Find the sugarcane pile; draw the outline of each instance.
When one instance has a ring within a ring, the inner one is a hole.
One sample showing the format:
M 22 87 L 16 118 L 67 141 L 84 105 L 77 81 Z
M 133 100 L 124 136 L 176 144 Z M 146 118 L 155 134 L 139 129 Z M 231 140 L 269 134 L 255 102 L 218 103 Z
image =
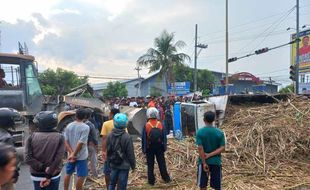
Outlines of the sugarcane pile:
M 178 141 L 174 139 L 168 139 L 168 149 L 166 153 L 166 163 L 168 168 L 168 172 L 173 180 L 170 184 L 165 184 L 161 179 L 159 171 L 156 163 L 155 166 L 155 171 L 156 181 L 157 181 L 155 186 L 151 186 L 147 184 L 147 174 L 146 159 L 141 149 L 141 143 L 138 139 L 134 144 L 135 148 L 137 166 L 135 171 L 130 174 L 128 182 L 128 188 L 133 190 L 138 189 L 195 189 L 196 168 L 198 155 L 193 138 L 187 138 L 181 141 Z M 105 188 L 105 185 L 103 177 L 98 179 L 88 178 L 88 182 L 86 182 L 86 189 L 92 190 Z
M 305 99 L 294 97 L 285 102 L 278 101 L 279 103 L 248 107 L 246 106 L 233 106 L 229 108 L 225 123 L 222 127 L 226 135 L 227 141 L 226 152 L 224 155 L 224 162 L 223 166 L 224 172 L 224 186 L 228 189 L 283 189 L 300 185 L 310 186 L 310 99 Z
M 225 122 L 221 127 L 225 133 L 227 143 L 226 148 L 226 152 L 222 154 L 223 164 L 223 189 L 296 189 L 303 187 L 310 190 L 310 100 L 294 97 L 288 101 L 275 103 L 275 104 L 230 106 L 228 108 Z M 193 138 L 187 138 L 181 141 L 169 139 L 168 150 L 166 153 L 166 160 L 169 172 L 173 180 L 172 183 L 166 184 L 161 180 L 158 168 L 155 167 L 157 182 L 155 186 L 151 186 L 147 185 L 146 161 L 142 153 L 140 142 L 135 142 L 135 148 L 137 163 L 137 168 L 134 173 L 130 173 L 128 189 L 196 189 L 197 157 L 197 149 Z M 87 189 L 101 189 L 105 187 L 103 177 L 96 179 L 88 178 Z

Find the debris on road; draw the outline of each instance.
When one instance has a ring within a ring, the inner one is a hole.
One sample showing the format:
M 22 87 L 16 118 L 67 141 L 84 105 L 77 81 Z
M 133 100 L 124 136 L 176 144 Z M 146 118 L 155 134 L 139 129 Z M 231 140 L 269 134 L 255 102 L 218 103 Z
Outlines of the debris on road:
M 221 128 L 225 133 L 227 139 L 226 152 L 222 154 L 223 163 L 222 167 L 223 171 L 223 188 L 232 190 L 243 189 L 296 189 L 300 187 L 310 188 L 310 100 L 296 97 L 292 97 L 287 101 L 280 101 L 274 104 L 254 105 L 228 105 L 226 118 Z M 177 190 L 186 189 L 196 189 L 196 178 L 197 168 L 196 163 L 198 155 L 193 137 L 180 141 L 173 139 L 169 139 L 168 150 L 166 156 L 168 170 L 173 180 L 170 184 L 165 184 L 160 178 L 158 168 L 155 169 L 157 179 L 157 183 L 153 186 L 147 185 L 147 177 L 145 159 L 142 153 L 140 142 L 135 142 L 135 148 L 137 163 L 137 168 L 135 172 L 130 174 L 128 189 L 173 189 Z M 86 185 L 86 189 L 92 190 L 93 189 L 104 188 L 104 177 L 97 179 L 88 179 Z

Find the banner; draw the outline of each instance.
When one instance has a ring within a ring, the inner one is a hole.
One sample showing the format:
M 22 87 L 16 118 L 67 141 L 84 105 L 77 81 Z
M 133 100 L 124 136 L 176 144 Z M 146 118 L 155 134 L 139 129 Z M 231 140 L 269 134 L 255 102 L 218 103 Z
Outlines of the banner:
M 175 84 L 173 84 L 173 83 L 168 86 L 168 93 L 173 94 L 179 95 L 179 96 L 188 94 L 190 91 L 190 82 L 186 81 L 188 82 L 175 82 Z
M 300 32 L 299 51 L 299 56 L 300 66 L 299 64 L 300 73 L 310 72 L 310 30 L 306 30 L 301 32 Z M 291 46 L 291 65 L 295 65 L 296 61 L 296 43 L 293 43 Z M 296 34 L 292 34 L 294 35 L 291 35 L 291 40 L 294 41 L 296 37 Z
M 299 88 L 299 92 L 302 94 L 310 94 L 310 29 L 308 30 L 302 31 L 300 32 L 299 51 L 299 74 L 300 72 L 299 79 L 300 84 Z M 291 65 L 295 65 L 296 63 L 296 43 L 291 44 Z M 290 36 L 292 41 L 296 39 L 296 34 L 294 34 Z

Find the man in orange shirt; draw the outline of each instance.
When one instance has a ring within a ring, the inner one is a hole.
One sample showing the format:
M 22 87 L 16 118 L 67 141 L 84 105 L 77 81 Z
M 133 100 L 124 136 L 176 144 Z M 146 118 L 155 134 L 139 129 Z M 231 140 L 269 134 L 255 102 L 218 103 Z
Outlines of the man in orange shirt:
M 143 152 L 146 156 L 147 160 L 147 164 L 148 182 L 150 185 L 154 185 L 156 180 L 155 181 L 154 170 L 154 166 L 155 156 L 157 161 L 162 179 L 168 184 L 171 180 L 169 174 L 168 174 L 166 165 L 164 152 L 166 151 L 167 147 L 167 140 L 166 136 L 164 132 L 165 131 L 163 126 L 160 121 L 158 121 L 159 116 L 159 112 L 156 108 L 152 107 L 147 109 L 147 118 L 148 120 L 143 130 L 142 135 L 142 150 Z
M 155 102 L 154 97 L 148 97 L 148 108 L 153 107 L 157 106 L 156 105 L 156 100 Z

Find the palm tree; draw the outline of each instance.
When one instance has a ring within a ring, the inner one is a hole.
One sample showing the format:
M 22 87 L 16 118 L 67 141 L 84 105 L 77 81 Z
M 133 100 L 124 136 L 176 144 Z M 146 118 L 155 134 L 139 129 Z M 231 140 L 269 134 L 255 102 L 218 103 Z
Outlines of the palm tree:
M 168 84 L 175 83 L 175 78 L 173 72 L 173 68 L 180 66 L 184 64 L 186 60 L 190 61 L 190 57 L 186 54 L 182 53 L 178 53 L 178 50 L 186 46 L 185 42 L 181 41 L 174 42 L 174 33 L 168 33 L 165 29 L 159 37 L 155 38 L 154 43 L 155 48 L 148 49 L 147 53 L 138 58 L 137 63 L 141 66 L 149 66 L 149 73 L 151 73 L 159 70 L 159 76 L 163 77 L 164 76 L 166 80 L 166 86 L 168 89 Z

